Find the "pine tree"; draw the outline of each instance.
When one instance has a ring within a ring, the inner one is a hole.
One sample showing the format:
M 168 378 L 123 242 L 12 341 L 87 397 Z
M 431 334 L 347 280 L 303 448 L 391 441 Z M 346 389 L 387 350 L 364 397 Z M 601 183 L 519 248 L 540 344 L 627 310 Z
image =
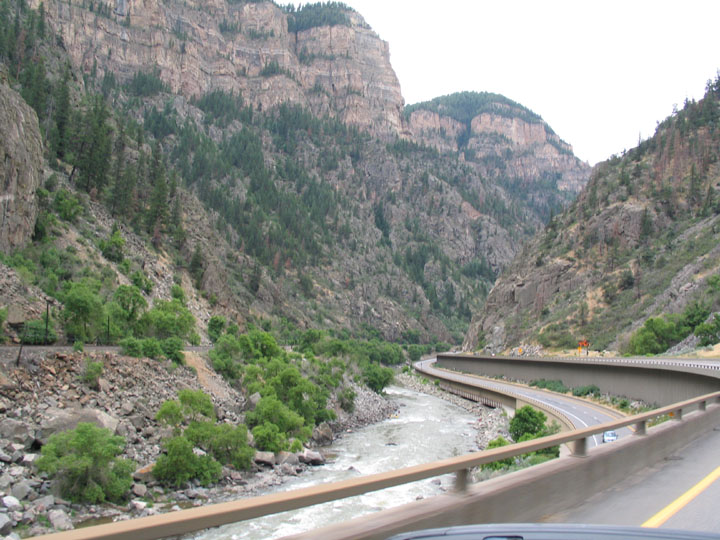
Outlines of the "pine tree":
M 153 147 L 150 175 L 150 181 L 152 189 L 150 200 L 150 207 L 146 219 L 147 232 L 152 232 L 166 222 L 167 209 L 168 187 L 165 172 L 165 168 L 159 142 L 157 142 Z
M 104 188 L 110 163 L 112 143 L 111 131 L 106 122 L 109 115 L 105 102 L 99 94 L 93 98 L 91 107 L 80 116 L 81 124 L 78 130 L 80 134 L 80 144 L 76 164 L 80 172 L 80 178 L 78 182 L 87 192 L 94 190 L 100 191 Z
M 54 104 L 55 103 L 53 119 L 54 126 L 51 132 L 51 147 L 55 156 L 60 159 L 64 159 L 68 148 L 68 134 L 70 122 L 70 94 L 68 82 L 70 75 L 69 69 L 66 65 L 65 72 L 55 88 Z
M 126 138 L 124 125 L 120 122 L 118 135 L 115 142 L 115 159 L 113 168 L 112 179 L 113 184 L 111 193 L 110 210 L 112 215 L 114 216 L 119 206 L 118 202 L 123 202 L 121 211 L 125 210 L 127 205 L 128 195 L 125 183 L 126 178 L 125 171 L 125 160 Z

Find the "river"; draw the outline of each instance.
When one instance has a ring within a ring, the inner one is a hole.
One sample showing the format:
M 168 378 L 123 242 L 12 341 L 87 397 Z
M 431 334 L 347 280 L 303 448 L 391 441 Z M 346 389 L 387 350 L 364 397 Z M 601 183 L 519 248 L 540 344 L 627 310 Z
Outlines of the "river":
M 388 398 L 397 402 L 400 410 L 395 417 L 344 435 L 331 446 L 322 450 L 328 459 L 326 465 L 310 469 L 298 477 L 290 479 L 283 485 L 259 494 L 264 494 L 280 490 L 287 491 L 400 468 L 460 455 L 476 450 L 476 418 L 457 406 L 438 398 L 399 387 L 391 387 L 386 390 Z M 430 479 L 294 511 L 268 516 L 208 530 L 197 536 L 197 540 L 263 540 L 295 534 L 406 503 L 424 497 L 434 496 L 452 488 L 454 476 L 447 475 L 438 479 Z

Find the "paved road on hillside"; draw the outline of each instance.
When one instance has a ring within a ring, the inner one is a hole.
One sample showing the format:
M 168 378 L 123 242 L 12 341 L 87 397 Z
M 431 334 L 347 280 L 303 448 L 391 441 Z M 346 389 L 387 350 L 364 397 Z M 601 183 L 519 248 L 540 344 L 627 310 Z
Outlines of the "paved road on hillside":
M 438 374 L 445 378 L 480 387 L 512 394 L 538 401 L 561 412 L 573 423 L 574 427 L 578 429 L 611 421 L 624 417 L 621 413 L 609 410 L 582 400 L 538 389 L 487 379 L 473 375 L 437 369 L 433 366 L 435 358 L 418 361 L 415 365 L 418 370 L 432 374 Z M 602 444 L 602 434 L 598 434 L 589 438 L 588 445 L 590 447 Z M 629 428 L 623 428 L 617 431 L 620 438 L 632 434 Z
M 641 470 L 610 489 L 600 492 L 566 511 L 548 516 L 545 521 L 554 522 L 608 524 L 640 526 L 720 467 L 720 425 L 714 430 L 659 463 Z M 710 485 L 675 514 L 663 512 L 662 517 L 670 516 L 660 527 L 665 528 L 717 532 L 720 539 L 720 514 L 716 504 L 720 497 L 720 479 L 711 481 Z

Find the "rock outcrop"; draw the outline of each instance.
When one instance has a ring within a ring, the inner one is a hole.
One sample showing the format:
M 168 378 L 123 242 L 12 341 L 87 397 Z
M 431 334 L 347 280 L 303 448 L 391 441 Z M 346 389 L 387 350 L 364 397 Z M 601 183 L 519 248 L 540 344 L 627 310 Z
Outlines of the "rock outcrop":
M 551 180 L 560 191 L 579 192 L 589 179 L 590 167 L 575 157 L 571 146 L 558 137 L 541 118 L 525 108 L 501 96 L 465 92 L 410 106 L 407 117 L 406 134 L 419 143 L 436 148 L 442 152 L 461 153 L 467 162 L 474 165 L 486 176 L 512 178 L 528 184 Z M 465 100 L 461 108 L 443 103 L 446 99 Z M 482 105 L 476 105 L 481 99 Z M 479 107 L 473 112 L 473 106 Z
M 35 193 L 40 184 L 42 175 L 42 143 L 36 113 L 26 103 L 18 93 L 8 87 L 0 77 L 0 123 L 3 133 L 0 139 L 0 223 L 0 251 L 7 252 L 23 246 L 31 239 L 38 211 Z
M 313 27 L 295 32 L 288 30 L 288 15 L 273 2 L 247 2 L 233 3 L 222 0 L 159 1 L 155 0 L 116 0 L 112 11 L 92 10 L 91 4 L 50 0 L 45 3 L 49 21 L 58 32 L 74 64 L 87 73 L 95 67 L 99 78 L 110 72 L 121 82 L 127 82 L 135 73 L 156 71 L 172 92 L 186 96 L 199 96 L 215 89 L 242 94 L 244 100 L 263 110 L 284 102 L 307 106 L 317 115 L 330 115 L 379 135 L 395 134 L 400 130 L 403 100 L 397 78 L 389 62 L 389 48 L 365 22 L 359 14 L 348 8 L 345 12 L 346 24 Z

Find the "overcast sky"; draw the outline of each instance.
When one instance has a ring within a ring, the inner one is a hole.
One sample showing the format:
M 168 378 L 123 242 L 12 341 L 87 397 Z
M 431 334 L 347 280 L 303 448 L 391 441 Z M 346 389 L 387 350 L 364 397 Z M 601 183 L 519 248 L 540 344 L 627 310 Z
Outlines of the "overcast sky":
M 670 114 L 675 103 L 681 108 L 685 98 L 701 99 L 708 79 L 715 78 L 720 67 L 720 0 L 649 1 L 627 0 L 522 1 L 518 0 L 343 0 L 359 12 L 384 41 L 389 42 L 392 66 L 397 74 L 407 105 L 458 91 L 487 91 L 501 94 L 539 113 L 560 137 L 572 145 L 577 156 L 593 164 L 637 145 L 640 134 L 644 139 L 652 135 L 658 122 Z

